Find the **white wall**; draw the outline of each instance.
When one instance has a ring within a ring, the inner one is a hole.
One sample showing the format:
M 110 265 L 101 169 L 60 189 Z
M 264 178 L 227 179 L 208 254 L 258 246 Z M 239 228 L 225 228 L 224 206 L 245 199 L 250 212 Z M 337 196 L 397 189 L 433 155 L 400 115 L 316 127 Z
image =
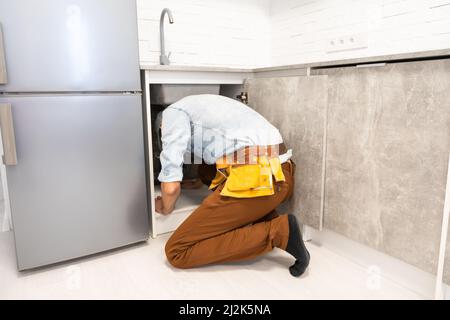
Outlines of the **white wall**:
M 183 0 L 137 0 L 138 6 L 141 63 L 159 64 L 159 18 L 161 10 L 166 6 L 174 11 L 175 25 L 166 25 L 167 50 L 173 52 L 171 59 L 173 64 L 242 67 L 252 67 L 281 65 L 321 61 L 450 48 L 450 0 Z M 347 43 L 353 35 L 355 43 L 343 46 L 338 43 L 343 38 Z M 337 46 L 331 46 L 330 41 L 335 41 Z
M 173 11 L 175 24 L 170 25 L 166 21 L 166 51 L 172 51 L 171 64 L 182 65 L 196 65 L 217 66 L 248 67 L 263 66 L 268 64 L 270 59 L 269 16 L 270 0 L 137 0 L 140 48 L 140 63 L 159 64 L 160 47 L 159 36 L 159 24 L 160 14 L 163 8 L 168 7 Z
M 272 28 L 271 53 L 271 65 L 280 65 L 331 60 L 389 54 L 450 48 L 450 0 L 272 0 L 270 12 Z M 350 45 L 353 49 L 344 46 L 340 47 L 346 49 L 339 52 L 339 40 L 344 36 L 344 41 L 348 41 L 351 35 L 356 35 L 354 45 Z M 332 40 L 338 41 L 333 50 L 330 44 Z

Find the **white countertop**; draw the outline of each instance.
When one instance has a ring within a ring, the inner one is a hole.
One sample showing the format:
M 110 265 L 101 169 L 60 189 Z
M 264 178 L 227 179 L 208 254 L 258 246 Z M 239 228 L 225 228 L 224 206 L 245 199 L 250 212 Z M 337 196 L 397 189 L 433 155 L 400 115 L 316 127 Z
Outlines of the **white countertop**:
M 450 48 L 448 49 L 435 50 L 416 52 L 374 56 L 357 58 L 346 59 L 314 62 L 301 64 L 267 67 L 254 69 L 254 72 L 277 71 L 291 69 L 299 69 L 323 67 L 332 66 L 339 66 L 363 64 L 387 62 L 392 62 L 406 60 L 418 60 L 428 58 L 450 57 Z
M 206 72 L 229 73 L 254 73 L 272 71 L 277 71 L 293 69 L 302 69 L 318 67 L 335 66 L 343 65 L 362 64 L 393 61 L 418 59 L 438 57 L 450 57 L 450 48 L 448 49 L 444 49 L 409 53 L 405 53 L 367 57 L 317 62 L 291 65 L 256 68 L 239 68 L 221 67 L 199 66 L 175 65 L 163 65 L 141 64 L 141 70 L 160 71 L 196 72 Z
M 141 64 L 140 66 L 141 70 L 160 71 L 176 71 L 199 72 L 210 72 L 231 73 L 252 73 L 253 69 L 222 67 L 198 66 L 176 65 L 161 65 Z

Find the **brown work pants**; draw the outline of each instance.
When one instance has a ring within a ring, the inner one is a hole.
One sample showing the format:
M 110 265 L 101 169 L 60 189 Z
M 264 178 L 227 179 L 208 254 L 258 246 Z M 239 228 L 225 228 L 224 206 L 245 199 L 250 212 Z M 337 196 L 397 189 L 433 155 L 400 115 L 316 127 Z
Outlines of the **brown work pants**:
M 226 197 L 220 195 L 223 184 L 205 199 L 200 206 L 181 224 L 168 241 L 165 248 L 168 261 L 177 268 L 191 268 L 210 264 L 251 259 L 270 251 L 275 247 L 285 250 L 288 241 L 289 231 L 288 220 L 286 215 L 277 216 L 275 209 L 292 194 L 293 185 L 294 163 L 288 162 L 282 165 L 286 181 L 275 183 L 275 195 L 245 199 Z M 209 177 L 203 181 L 212 179 Z

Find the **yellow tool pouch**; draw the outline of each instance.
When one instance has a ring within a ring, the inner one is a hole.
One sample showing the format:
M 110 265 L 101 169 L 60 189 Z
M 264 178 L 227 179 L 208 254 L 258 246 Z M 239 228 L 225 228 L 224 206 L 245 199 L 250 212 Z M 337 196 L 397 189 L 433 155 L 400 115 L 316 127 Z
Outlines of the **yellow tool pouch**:
M 225 184 L 220 195 L 237 198 L 250 198 L 273 195 L 274 193 L 274 181 L 285 181 L 285 179 L 279 158 L 273 158 L 269 160 L 267 157 L 263 156 L 258 158 L 256 164 L 245 164 L 217 165 L 217 173 L 215 178 L 211 184 L 210 189 L 213 189 L 225 181 Z

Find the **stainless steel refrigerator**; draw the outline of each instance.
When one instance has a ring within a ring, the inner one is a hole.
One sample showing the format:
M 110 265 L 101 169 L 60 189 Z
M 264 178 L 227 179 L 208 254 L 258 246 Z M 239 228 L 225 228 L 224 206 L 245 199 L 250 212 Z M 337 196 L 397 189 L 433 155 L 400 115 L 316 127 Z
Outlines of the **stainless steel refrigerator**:
M 149 233 L 145 171 L 143 115 L 140 89 L 136 8 L 135 0 L 0 0 L 0 20 L 6 57 L 7 84 L 0 85 L 0 104 L 10 107 L 10 117 L 3 118 L 3 125 L 13 131 L 13 141 L 5 141 L 10 146 L 14 143 L 17 161 L 7 162 L 6 174 L 18 263 L 18 269 L 24 270 L 84 256 L 146 240 Z

